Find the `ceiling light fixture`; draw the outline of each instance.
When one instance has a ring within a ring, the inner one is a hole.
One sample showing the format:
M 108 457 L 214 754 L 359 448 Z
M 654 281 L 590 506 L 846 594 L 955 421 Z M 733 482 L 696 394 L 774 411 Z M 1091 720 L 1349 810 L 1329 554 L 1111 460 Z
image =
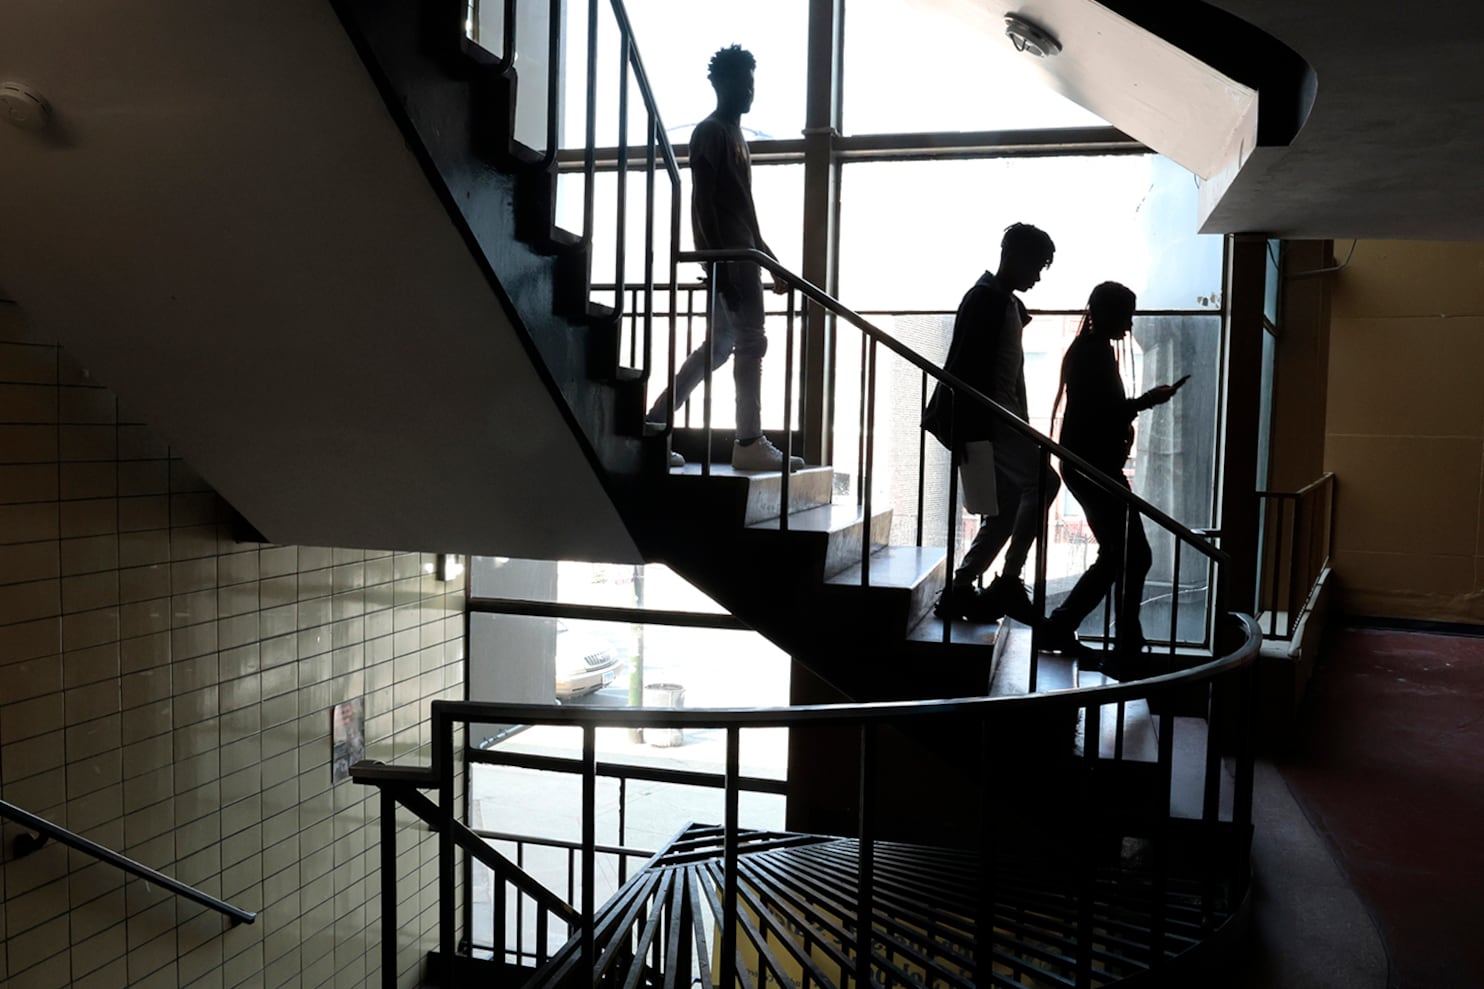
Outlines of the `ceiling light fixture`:
M 44 98 L 38 93 L 23 84 L 14 82 L 0 83 L 0 118 L 4 118 L 17 127 L 28 130 L 39 130 L 46 127 L 49 117 L 49 108 Z
M 1055 37 L 1038 25 L 1016 14 L 1005 15 L 1006 33 L 1017 50 L 1038 57 L 1051 57 L 1061 52 L 1062 47 Z

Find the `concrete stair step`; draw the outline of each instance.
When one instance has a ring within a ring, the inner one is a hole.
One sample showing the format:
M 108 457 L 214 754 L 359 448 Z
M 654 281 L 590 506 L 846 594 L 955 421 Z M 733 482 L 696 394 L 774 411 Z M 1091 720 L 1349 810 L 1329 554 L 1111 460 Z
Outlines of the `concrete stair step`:
M 777 516 L 751 524 L 748 528 L 753 531 L 779 534 L 796 541 L 822 545 L 823 567 L 820 577 L 827 577 L 859 562 L 866 522 L 860 509 L 854 505 L 834 504 L 796 511 L 788 516 L 786 531 L 782 528 L 781 517 Z M 887 545 L 890 535 L 892 513 L 889 508 L 875 513 L 870 522 L 870 547 L 872 554 Z
M 686 466 L 669 471 L 672 483 L 697 485 L 708 484 L 715 489 L 730 488 L 730 497 L 741 504 L 743 525 L 750 526 L 779 517 L 783 505 L 783 473 L 778 471 L 770 472 L 739 471 L 727 464 L 711 463 L 709 477 L 703 476 L 701 464 L 687 462 Z M 791 473 L 788 485 L 790 515 L 830 505 L 832 499 L 833 469 L 828 466 L 814 466 Z
M 864 571 L 868 579 L 867 590 L 886 600 L 900 600 L 906 604 L 905 628 L 912 628 L 930 610 L 946 574 L 946 551 L 941 547 L 902 547 L 888 546 L 872 554 Z M 827 577 L 826 588 L 844 589 L 849 588 L 862 589 L 863 568 L 858 561 Z

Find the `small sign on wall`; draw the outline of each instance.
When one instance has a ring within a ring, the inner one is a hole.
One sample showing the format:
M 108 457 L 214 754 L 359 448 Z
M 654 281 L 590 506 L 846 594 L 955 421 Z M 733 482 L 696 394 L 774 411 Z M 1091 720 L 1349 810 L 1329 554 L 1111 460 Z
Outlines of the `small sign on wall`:
M 364 703 L 362 697 L 335 705 L 332 711 L 332 784 L 349 779 L 349 768 L 364 758 L 365 751 L 364 734 Z

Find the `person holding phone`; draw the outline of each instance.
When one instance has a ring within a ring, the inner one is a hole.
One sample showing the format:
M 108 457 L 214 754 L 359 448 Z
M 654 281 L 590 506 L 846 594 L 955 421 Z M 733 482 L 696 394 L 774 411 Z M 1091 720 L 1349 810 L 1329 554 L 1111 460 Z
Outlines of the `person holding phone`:
M 1130 332 L 1136 305 L 1135 293 L 1117 282 L 1104 282 L 1093 288 L 1077 334 L 1064 357 L 1053 419 L 1064 394 L 1066 406 L 1059 439 L 1061 444 L 1125 489 L 1130 487 L 1122 470 L 1133 443 L 1133 424 L 1139 412 L 1168 402 L 1188 379 L 1188 375 L 1173 384 L 1158 386 L 1133 399 L 1126 396 L 1114 346 Z M 1082 620 L 1095 609 L 1123 574 L 1119 598 L 1115 603 L 1116 636 L 1113 659 L 1102 667 L 1111 675 L 1129 671 L 1129 663 L 1145 649 L 1139 614 L 1145 580 L 1153 559 L 1140 516 L 1127 514 L 1126 503 L 1079 469 L 1063 463 L 1062 479 L 1081 505 L 1098 545 L 1097 557 L 1060 606 L 1047 618 L 1043 638 L 1043 648 L 1077 656 L 1085 666 L 1103 656 L 1078 642 L 1075 633 Z

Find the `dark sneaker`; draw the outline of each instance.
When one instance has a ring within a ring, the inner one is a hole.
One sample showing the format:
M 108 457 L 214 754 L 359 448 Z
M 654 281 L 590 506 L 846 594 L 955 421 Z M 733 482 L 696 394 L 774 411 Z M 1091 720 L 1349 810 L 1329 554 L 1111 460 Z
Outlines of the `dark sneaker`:
M 1008 578 L 1002 575 L 994 580 L 985 591 L 985 595 L 993 597 L 1002 614 L 1026 625 L 1033 625 L 1039 621 L 1041 617 L 1036 611 L 1023 583 L 1017 578 Z
M 980 592 L 971 591 L 971 597 L 964 610 L 965 619 L 980 624 L 987 624 L 998 622 L 1005 614 L 1005 610 L 997 597 L 988 590 Z
M 978 595 L 972 585 L 958 586 L 950 584 L 941 591 L 933 608 L 933 616 L 941 620 L 964 620 L 967 611 Z
M 1063 626 L 1048 622 L 1043 628 L 1038 638 L 1038 646 L 1041 651 L 1057 653 L 1068 659 L 1077 660 L 1081 668 L 1093 670 L 1098 669 L 1105 654 L 1080 642 L 1075 632 Z

